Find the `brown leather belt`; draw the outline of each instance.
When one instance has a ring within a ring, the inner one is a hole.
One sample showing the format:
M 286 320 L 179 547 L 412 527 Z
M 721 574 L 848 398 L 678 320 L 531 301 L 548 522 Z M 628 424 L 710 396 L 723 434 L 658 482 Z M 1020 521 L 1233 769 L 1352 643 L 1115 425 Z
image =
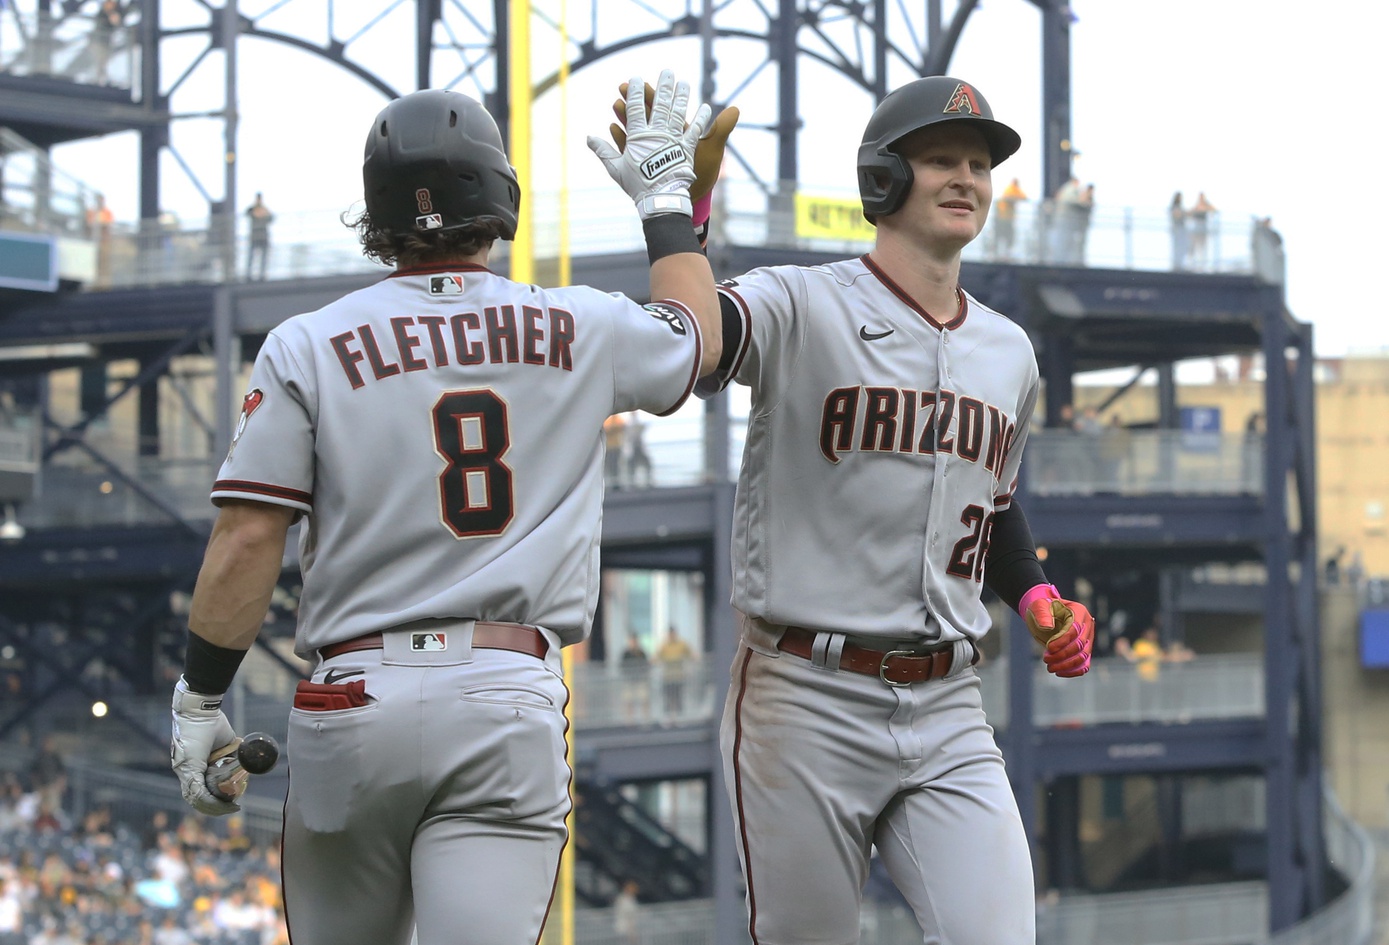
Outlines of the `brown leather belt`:
M 475 648 L 508 650 L 529 655 L 543 660 L 550 646 L 543 634 L 535 627 L 520 624 L 477 621 L 474 625 L 471 644 Z M 326 660 L 347 653 L 364 650 L 383 649 L 383 633 L 376 632 L 341 642 L 329 644 L 319 649 L 320 660 Z
M 949 675 L 953 664 L 954 644 L 947 644 L 933 650 L 899 649 L 885 651 L 869 649 L 845 642 L 838 661 L 840 669 L 877 677 L 890 686 L 904 686 Z M 778 644 L 778 650 L 810 660 L 818 632 L 799 627 L 787 627 Z M 978 660 L 978 652 L 975 648 L 971 665 Z

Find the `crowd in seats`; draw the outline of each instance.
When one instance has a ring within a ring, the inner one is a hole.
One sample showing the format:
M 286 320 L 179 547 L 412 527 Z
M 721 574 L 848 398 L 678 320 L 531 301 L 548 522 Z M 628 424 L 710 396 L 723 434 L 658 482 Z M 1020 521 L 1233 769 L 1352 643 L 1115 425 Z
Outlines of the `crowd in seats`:
M 279 896 L 279 844 L 257 844 L 246 832 L 239 814 L 213 821 L 190 813 L 174 817 L 160 810 L 136 825 L 114 821 L 108 808 L 93 809 L 73 823 L 61 806 L 45 802 L 45 794 L 28 774 L 0 774 L 0 945 L 288 945 Z

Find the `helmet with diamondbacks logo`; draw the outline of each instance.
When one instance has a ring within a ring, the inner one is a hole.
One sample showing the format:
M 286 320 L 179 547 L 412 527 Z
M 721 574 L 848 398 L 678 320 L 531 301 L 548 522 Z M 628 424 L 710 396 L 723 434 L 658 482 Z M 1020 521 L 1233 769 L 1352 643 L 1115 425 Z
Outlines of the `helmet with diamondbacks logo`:
M 1020 136 L 1010 127 L 993 119 L 992 111 L 983 96 L 968 82 L 945 76 L 930 76 L 915 80 L 895 90 L 882 100 L 867 123 L 858 153 L 857 163 L 859 188 L 865 218 L 871 223 L 900 209 L 912 185 L 913 177 L 909 163 L 893 149 L 903 137 L 921 128 L 942 123 L 967 123 L 982 133 L 988 144 L 992 161 L 995 167 L 1017 150 L 1021 143 Z
M 392 101 L 377 115 L 366 143 L 363 171 L 365 206 L 375 227 L 398 232 L 452 230 L 485 220 L 500 223 L 502 239 L 514 239 L 521 196 L 515 170 L 509 163 L 499 129 L 485 107 L 465 94 L 448 90 L 422 90 Z

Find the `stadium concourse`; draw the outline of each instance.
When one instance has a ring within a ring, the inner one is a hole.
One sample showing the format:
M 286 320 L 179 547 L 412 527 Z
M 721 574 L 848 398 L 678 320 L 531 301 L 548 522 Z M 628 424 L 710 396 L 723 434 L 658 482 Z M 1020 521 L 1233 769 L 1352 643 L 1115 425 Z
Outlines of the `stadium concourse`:
M 278 846 L 256 843 L 246 832 L 239 815 L 213 822 L 190 813 L 173 822 L 160 810 L 137 824 L 113 821 L 109 808 L 94 808 L 74 824 L 61 803 L 62 783 L 40 787 L 29 774 L 8 773 L 0 784 L 0 945 L 288 945 L 280 904 Z

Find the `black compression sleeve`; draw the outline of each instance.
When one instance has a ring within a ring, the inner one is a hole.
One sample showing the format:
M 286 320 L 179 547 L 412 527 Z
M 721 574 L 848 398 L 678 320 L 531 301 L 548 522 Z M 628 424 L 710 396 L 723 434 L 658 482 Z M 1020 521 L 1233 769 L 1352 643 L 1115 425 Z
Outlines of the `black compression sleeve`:
M 736 303 L 725 294 L 719 292 L 722 328 L 722 342 L 723 346 L 721 359 L 717 369 L 717 376 L 723 376 L 731 369 L 736 353 L 740 348 L 742 340 L 742 320 Z
M 237 670 L 248 651 L 222 647 L 211 643 L 190 630 L 188 634 L 188 640 L 183 677 L 189 691 L 209 695 L 220 695 L 227 691 Z
M 643 229 L 648 252 L 649 262 L 653 264 L 658 260 L 667 256 L 683 253 L 702 253 L 703 249 L 687 215 L 674 213 L 660 213 L 652 216 L 643 221 Z
M 1035 543 L 1021 506 L 1014 500 L 1008 509 L 995 513 L 986 558 L 984 584 L 1015 611 L 1023 595 L 1035 585 L 1048 583 L 1036 554 Z

